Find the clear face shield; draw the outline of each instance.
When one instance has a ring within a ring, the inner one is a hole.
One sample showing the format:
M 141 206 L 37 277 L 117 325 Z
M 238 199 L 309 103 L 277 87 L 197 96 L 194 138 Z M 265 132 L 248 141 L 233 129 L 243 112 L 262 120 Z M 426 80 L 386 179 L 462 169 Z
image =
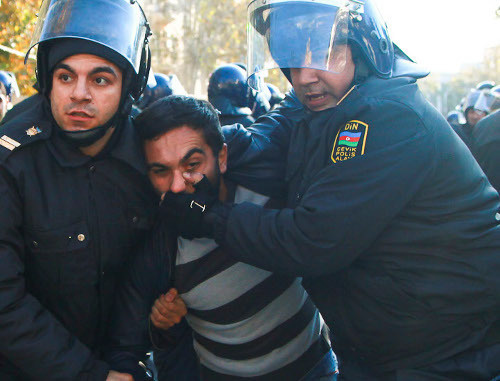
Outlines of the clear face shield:
M 129 0 L 101 0 L 97 1 L 81 0 L 44 0 L 38 15 L 38 20 L 27 55 L 26 60 L 32 48 L 40 42 L 52 40 L 59 38 L 79 38 L 97 42 L 114 50 L 128 60 L 138 74 L 141 64 L 141 58 L 146 37 L 149 35 L 149 26 L 143 11 L 137 2 L 133 3 Z
M 306 2 L 298 0 L 254 0 L 248 7 L 248 23 L 247 27 L 248 49 L 248 63 L 249 85 L 256 90 L 260 90 L 258 71 L 280 68 L 310 68 L 338 73 L 342 72 L 346 65 L 347 44 L 351 12 L 362 13 L 363 9 L 361 2 L 350 0 L 320 0 L 312 2 Z
M 482 91 L 474 105 L 474 109 L 487 113 L 487 114 L 497 109 L 500 105 L 500 95 L 492 92 L 486 92 Z

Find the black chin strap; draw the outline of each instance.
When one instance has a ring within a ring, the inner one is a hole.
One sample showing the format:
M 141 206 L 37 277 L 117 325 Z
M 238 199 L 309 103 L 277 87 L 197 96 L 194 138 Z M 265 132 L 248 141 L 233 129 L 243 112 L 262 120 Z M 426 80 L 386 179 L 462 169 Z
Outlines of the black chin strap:
M 116 113 L 109 121 L 102 125 L 88 130 L 76 131 L 68 131 L 64 130 L 56 124 L 58 127 L 57 131 L 62 138 L 71 145 L 75 147 L 87 147 L 93 144 L 103 137 L 109 129 L 113 126 L 117 125 L 118 119 L 118 113 Z
M 57 124 L 53 118 L 52 113 L 50 113 L 55 124 L 58 128 L 58 133 L 66 142 L 75 147 L 87 147 L 93 144 L 103 137 L 110 128 L 115 126 L 119 126 L 123 120 L 127 118 L 130 114 L 134 100 L 130 92 L 130 85 L 133 79 L 133 75 L 130 70 L 124 73 L 122 91 L 120 104 L 118 110 L 106 123 L 88 130 L 78 131 L 67 131 L 63 129 Z

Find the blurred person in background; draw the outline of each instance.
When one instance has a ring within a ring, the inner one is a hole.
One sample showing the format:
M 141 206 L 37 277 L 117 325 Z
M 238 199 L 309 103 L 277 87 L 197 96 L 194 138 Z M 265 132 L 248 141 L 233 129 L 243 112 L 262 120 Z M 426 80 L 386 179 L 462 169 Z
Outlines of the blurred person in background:
M 500 85 L 492 88 L 489 92 L 482 94 L 475 107 L 488 111 L 489 115 L 480 120 L 476 125 L 473 131 L 472 138 L 472 151 L 478 162 L 481 166 L 493 186 L 500 192 Z
M 211 73 L 207 90 L 209 102 L 219 111 L 219 118 L 221 125 L 227 125 L 239 123 L 246 127 L 250 126 L 255 120 L 252 116 L 251 105 L 251 91 L 247 83 L 247 75 L 245 70 L 240 66 L 236 64 L 227 64 L 220 66 Z

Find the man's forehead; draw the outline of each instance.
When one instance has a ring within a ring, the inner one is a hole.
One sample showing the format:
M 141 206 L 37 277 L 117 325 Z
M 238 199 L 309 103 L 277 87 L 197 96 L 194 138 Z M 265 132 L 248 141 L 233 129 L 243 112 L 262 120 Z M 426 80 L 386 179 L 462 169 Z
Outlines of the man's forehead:
M 84 53 L 86 54 L 75 54 L 62 59 L 56 67 L 62 64 L 70 67 L 83 64 L 93 67 L 104 67 L 106 66 L 111 68 L 118 73 L 122 72 L 120 68 L 117 65 L 105 58 L 97 55 L 90 54 Z
M 164 156 L 168 156 L 177 160 L 180 160 L 196 153 L 208 153 L 210 150 L 201 131 L 194 129 L 191 127 L 185 125 L 166 132 L 150 141 L 146 141 L 146 149 L 149 150 L 154 147 L 154 150 L 162 152 Z

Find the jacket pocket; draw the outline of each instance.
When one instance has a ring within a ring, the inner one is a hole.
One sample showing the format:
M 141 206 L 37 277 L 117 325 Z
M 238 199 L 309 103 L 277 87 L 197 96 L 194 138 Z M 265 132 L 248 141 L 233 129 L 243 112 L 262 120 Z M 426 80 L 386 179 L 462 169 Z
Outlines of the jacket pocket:
M 27 278 L 28 282 L 34 290 L 49 288 L 61 291 L 67 287 L 75 287 L 97 283 L 97 272 L 98 267 L 95 263 L 95 259 L 90 248 L 90 238 L 87 225 L 84 221 L 50 230 L 27 229 L 25 233 L 25 243 L 27 248 L 26 265 Z

